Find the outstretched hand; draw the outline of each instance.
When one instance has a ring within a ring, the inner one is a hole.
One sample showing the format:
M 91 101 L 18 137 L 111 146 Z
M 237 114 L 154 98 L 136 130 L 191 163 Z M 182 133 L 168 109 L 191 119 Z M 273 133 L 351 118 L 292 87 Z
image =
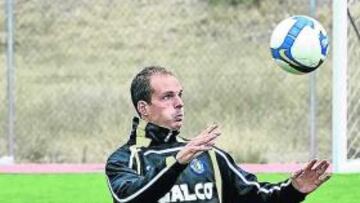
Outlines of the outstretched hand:
M 203 152 L 212 149 L 215 143 L 215 140 L 221 133 L 217 125 L 213 124 L 204 130 L 197 136 L 190 141 L 177 153 L 176 158 L 179 163 L 184 164 L 188 163 L 194 158 Z
M 310 193 L 315 190 L 322 184 L 328 180 L 331 176 L 326 171 L 330 165 L 328 161 L 324 160 L 320 161 L 314 160 L 312 160 L 303 168 L 297 171 L 292 175 L 291 180 L 292 184 L 294 188 L 301 192 L 306 194 Z

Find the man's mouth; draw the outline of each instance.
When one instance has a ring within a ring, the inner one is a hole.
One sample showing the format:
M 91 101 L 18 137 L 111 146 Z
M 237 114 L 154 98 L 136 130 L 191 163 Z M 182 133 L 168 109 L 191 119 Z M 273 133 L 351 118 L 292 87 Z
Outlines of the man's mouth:
M 183 120 L 183 114 L 179 114 L 175 116 L 175 121 L 177 121 L 178 122 Z

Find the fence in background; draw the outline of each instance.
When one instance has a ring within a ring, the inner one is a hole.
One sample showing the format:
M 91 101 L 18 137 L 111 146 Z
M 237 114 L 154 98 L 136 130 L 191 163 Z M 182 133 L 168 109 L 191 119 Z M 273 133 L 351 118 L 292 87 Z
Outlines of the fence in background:
M 360 87 L 357 81 L 360 73 L 356 65 L 359 58 L 360 32 L 360 19 L 359 15 L 360 1 L 348 1 L 347 3 L 342 1 L 334 1 L 334 9 L 337 9 L 334 13 L 334 39 L 337 39 L 334 44 L 333 87 L 333 156 L 334 170 L 337 172 L 343 172 L 360 171 L 360 136 L 359 123 L 360 119 L 359 90 Z
M 236 5 L 219 0 L 131 1 L 64 0 L 60 1 L 34 0 L 17 0 L 15 5 L 16 87 L 16 158 L 18 162 L 85 163 L 103 162 L 116 147 L 126 141 L 131 118 L 134 114 L 129 96 L 130 80 L 142 67 L 155 64 L 169 67 L 181 80 L 185 90 L 186 119 L 182 135 L 191 138 L 209 123 L 215 121 L 221 124 L 223 133 L 218 144 L 234 155 L 237 161 L 248 162 L 305 162 L 309 157 L 309 77 L 291 75 L 279 69 L 272 61 L 269 49 L 269 39 L 272 30 L 279 21 L 291 15 L 299 14 L 308 15 L 310 11 L 309 0 L 285 1 L 241 1 Z M 316 74 L 317 86 L 317 153 L 319 157 L 330 159 L 331 152 L 331 54 Z M 315 16 L 331 34 L 331 1 L 318 1 Z M 0 154 L 6 154 L 6 95 L 1 93 L 0 114 L 1 129 Z M 350 38 L 354 47 L 354 65 L 359 60 L 357 40 Z M 0 74 L 0 84 L 5 93 L 6 81 L 5 74 Z M 355 21 L 359 24 L 360 14 L 354 8 Z M 5 57 L 1 57 L 0 64 L 5 68 Z M 358 135 L 359 127 L 355 125 L 354 133 Z M 358 1 L 354 1 L 351 6 L 358 7 Z M 351 100 L 359 101 L 357 94 Z M 0 34 L 6 36 L 5 29 Z
M 349 17 L 348 33 L 348 53 L 349 51 L 348 60 L 348 65 L 349 69 L 348 74 L 348 80 L 349 84 L 348 91 L 348 102 L 349 106 L 348 111 L 348 153 L 347 158 L 351 160 L 360 159 L 360 104 L 359 100 L 360 96 L 360 86 L 359 82 L 360 76 L 359 64 L 360 52 L 360 1 L 358 0 L 349 1 L 348 8 L 349 8 L 348 19 Z

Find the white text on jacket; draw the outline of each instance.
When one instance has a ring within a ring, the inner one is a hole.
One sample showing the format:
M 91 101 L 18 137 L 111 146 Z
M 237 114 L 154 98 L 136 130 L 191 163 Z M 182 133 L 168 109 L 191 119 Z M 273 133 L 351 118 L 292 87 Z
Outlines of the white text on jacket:
M 201 200 L 208 200 L 212 199 L 213 195 L 213 184 L 212 182 L 209 182 L 205 183 L 197 183 L 194 188 L 194 193 L 191 193 L 187 184 L 174 185 L 171 190 L 170 192 L 169 192 L 158 201 L 160 203 L 179 202 L 183 202 Z

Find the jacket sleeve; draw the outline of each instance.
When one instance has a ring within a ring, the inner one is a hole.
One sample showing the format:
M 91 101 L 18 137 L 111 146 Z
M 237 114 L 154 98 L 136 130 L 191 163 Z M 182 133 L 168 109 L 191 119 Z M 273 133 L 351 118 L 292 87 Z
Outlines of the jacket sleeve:
M 290 180 L 286 180 L 278 183 L 258 182 L 256 176 L 243 170 L 235 164 L 234 160 L 226 153 L 220 150 L 216 150 L 217 154 L 217 158 L 219 162 L 222 177 L 224 185 L 229 185 L 230 187 L 224 188 L 225 199 L 230 196 L 235 199 L 239 202 L 247 202 L 270 203 L 298 203 L 304 200 L 306 195 L 296 190 L 292 185 Z
M 174 158 L 172 163 L 165 166 L 165 164 L 160 162 L 158 167 L 150 168 L 148 172 L 144 175 L 137 174 L 136 171 L 128 167 L 129 157 L 126 153 L 118 153 L 111 156 L 108 160 L 106 166 L 106 173 L 108 181 L 108 185 L 113 197 L 114 202 L 125 202 L 134 203 L 155 202 L 167 193 L 171 189 L 180 173 L 181 173 L 186 166 L 178 163 Z

